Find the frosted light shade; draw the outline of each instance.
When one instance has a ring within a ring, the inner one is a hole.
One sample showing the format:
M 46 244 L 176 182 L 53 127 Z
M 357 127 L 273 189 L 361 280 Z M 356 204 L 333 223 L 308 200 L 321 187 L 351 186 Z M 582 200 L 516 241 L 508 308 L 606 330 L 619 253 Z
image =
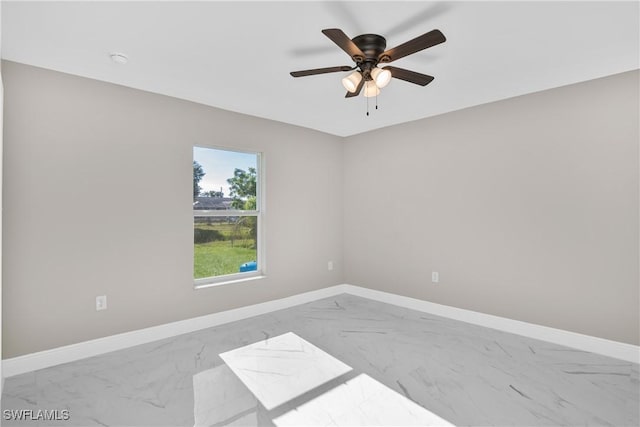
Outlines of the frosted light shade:
M 367 97 L 372 97 L 377 96 L 380 92 L 380 90 L 373 80 L 370 80 L 365 82 L 364 89 L 364 96 Z
M 385 69 L 379 68 L 374 68 L 371 72 L 371 76 L 375 82 L 378 88 L 382 88 L 386 86 L 390 81 L 392 76 L 390 71 Z
M 362 75 L 357 71 L 354 72 L 348 76 L 342 79 L 342 83 L 346 90 L 351 93 L 355 92 L 357 87 L 362 79 Z

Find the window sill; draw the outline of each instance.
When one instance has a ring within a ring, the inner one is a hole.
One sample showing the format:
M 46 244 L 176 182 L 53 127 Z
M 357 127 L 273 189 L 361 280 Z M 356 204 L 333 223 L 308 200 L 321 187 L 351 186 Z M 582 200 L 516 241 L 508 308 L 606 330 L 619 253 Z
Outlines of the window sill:
M 194 289 L 196 290 L 219 286 L 246 282 L 263 279 L 267 277 L 261 272 L 256 273 L 256 274 L 239 277 L 234 277 L 222 278 L 222 277 L 206 279 L 199 279 L 194 282 Z

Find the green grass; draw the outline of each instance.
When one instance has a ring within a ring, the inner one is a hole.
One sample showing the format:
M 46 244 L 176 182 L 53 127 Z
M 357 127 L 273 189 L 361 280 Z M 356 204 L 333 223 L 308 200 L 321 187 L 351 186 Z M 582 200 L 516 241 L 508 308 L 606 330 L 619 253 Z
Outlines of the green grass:
M 240 265 L 246 262 L 256 260 L 257 254 L 256 249 L 247 248 L 238 246 L 231 247 L 230 242 L 210 242 L 212 243 L 198 244 L 194 244 L 194 278 L 200 278 L 216 276 L 228 274 L 238 273 Z
M 257 259 L 257 252 L 254 239 L 250 236 L 249 228 L 245 227 L 237 227 L 235 223 L 215 223 L 211 224 L 199 223 L 194 224 L 194 229 L 207 230 L 216 230 L 223 236 L 225 240 L 218 240 L 206 243 L 194 243 L 194 277 L 195 279 L 238 273 L 241 264 Z

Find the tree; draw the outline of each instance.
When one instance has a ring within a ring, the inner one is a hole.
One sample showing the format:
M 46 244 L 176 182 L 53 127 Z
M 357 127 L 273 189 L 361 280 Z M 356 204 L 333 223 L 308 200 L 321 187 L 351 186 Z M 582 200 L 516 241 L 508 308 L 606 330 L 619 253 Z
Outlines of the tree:
M 242 210 L 256 210 L 257 206 L 256 189 L 256 168 L 248 168 L 248 171 L 236 168 L 233 177 L 228 179 L 230 194 L 232 198 L 232 208 Z M 244 216 L 239 218 L 234 229 L 234 235 L 238 233 L 243 229 L 247 230 L 251 240 L 251 247 L 255 248 L 257 240 L 257 218 L 254 216 Z M 232 245 L 233 243 L 233 235 L 232 237 Z
M 204 196 L 214 198 L 222 198 L 224 197 L 224 193 L 221 191 L 210 190 L 203 193 L 200 193 Z
M 248 172 L 237 168 L 234 171 L 234 176 L 226 180 L 230 186 L 230 194 L 233 199 L 232 206 L 235 209 L 253 210 L 256 209 L 256 168 L 248 168 Z
M 199 185 L 199 183 L 206 174 L 201 165 L 197 161 L 193 161 L 193 194 L 194 200 L 200 193 L 202 189 Z

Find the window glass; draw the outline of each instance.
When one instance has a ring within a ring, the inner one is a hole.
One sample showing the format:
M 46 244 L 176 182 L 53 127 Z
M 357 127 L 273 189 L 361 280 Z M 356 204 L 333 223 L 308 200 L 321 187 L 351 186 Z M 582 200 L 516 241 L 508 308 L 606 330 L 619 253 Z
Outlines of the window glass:
M 260 251 L 259 230 L 261 219 L 259 185 L 260 154 L 208 148 L 194 147 L 193 174 L 194 253 L 194 277 L 196 284 L 230 280 L 260 274 L 262 269 Z

